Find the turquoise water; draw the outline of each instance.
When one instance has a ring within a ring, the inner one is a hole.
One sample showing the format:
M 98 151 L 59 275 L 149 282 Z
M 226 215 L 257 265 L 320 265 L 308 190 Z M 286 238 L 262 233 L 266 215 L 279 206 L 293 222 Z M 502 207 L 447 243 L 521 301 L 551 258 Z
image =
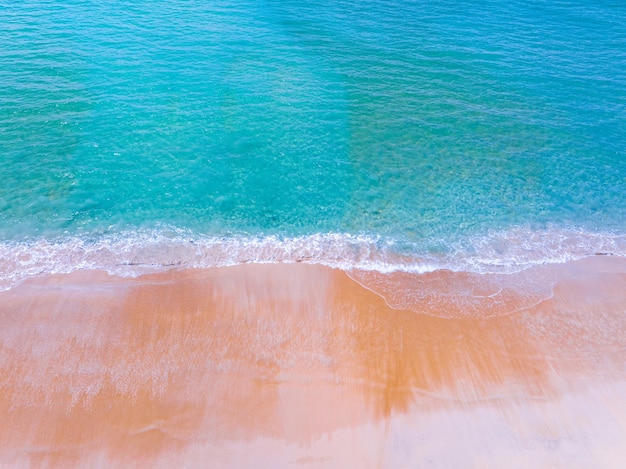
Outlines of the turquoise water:
M 4 259 L 0 276 L 15 278 L 56 269 L 124 265 L 207 265 L 255 260 L 304 260 L 408 267 L 464 259 L 465 265 L 484 264 L 541 262 L 603 251 L 626 254 L 626 4 L 621 2 L 579 1 L 308 1 L 170 1 L 69 1 L 0 2 L 0 253 Z

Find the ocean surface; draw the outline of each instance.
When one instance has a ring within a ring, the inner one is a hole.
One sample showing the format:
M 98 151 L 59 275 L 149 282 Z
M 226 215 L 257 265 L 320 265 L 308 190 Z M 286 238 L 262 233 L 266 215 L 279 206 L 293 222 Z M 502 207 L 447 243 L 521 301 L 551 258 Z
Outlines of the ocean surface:
M 601 0 L 533 1 L 465 1 L 313 0 L 309 2 L 248 0 L 112 1 L 0 1 L 0 290 L 37 274 L 96 267 L 127 276 L 170 267 L 203 267 L 251 262 L 317 262 L 349 269 L 426 271 L 444 268 L 485 272 L 511 272 L 539 263 L 556 262 L 597 254 L 626 255 L 626 2 Z

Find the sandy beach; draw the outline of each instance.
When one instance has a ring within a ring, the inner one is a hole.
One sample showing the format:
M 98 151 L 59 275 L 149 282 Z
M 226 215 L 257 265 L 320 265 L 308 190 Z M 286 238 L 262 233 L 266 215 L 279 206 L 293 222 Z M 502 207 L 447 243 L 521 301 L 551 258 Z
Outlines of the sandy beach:
M 348 272 L 310 264 L 256 264 L 200 270 L 182 270 L 125 279 L 94 270 L 35 278 L 0 294 L 0 467 L 621 467 L 626 457 L 626 258 L 597 256 L 567 263 L 537 266 L 514 275 L 484 275 L 439 271 L 427 274 Z

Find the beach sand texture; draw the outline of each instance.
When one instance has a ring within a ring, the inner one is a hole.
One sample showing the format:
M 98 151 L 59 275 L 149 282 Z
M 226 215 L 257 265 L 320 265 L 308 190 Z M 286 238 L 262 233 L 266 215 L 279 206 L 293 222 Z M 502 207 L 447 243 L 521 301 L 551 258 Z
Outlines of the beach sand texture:
M 32 279 L 0 295 L 0 467 L 621 467 L 626 459 L 626 258 L 597 256 L 569 263 L 538 266 L 513 275 L 484 275 L 439 271 L 427 274 L 348 272 L 310 264 L 267 264 L 175 271 L 127 279 L 92 270 Z

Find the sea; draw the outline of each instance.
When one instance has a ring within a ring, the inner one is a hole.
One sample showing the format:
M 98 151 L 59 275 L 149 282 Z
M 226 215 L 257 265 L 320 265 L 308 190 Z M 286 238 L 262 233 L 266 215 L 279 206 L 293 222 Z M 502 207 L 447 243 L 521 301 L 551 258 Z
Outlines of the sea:
M 593 255 L 626 255 L 626 2 L 605 0 L 426 0 L 173 0 L 94 1 L 90 0 L 0 0 L 0 289 L 8 289 L 34 276 L 99 268 L 116 275 L 133 276 L 161 270 L 275 262 L 319 263 L 348 270 L 427 272 L 442 269 L 483 273 L 515 273 L 537 264 L 558 263 Z

